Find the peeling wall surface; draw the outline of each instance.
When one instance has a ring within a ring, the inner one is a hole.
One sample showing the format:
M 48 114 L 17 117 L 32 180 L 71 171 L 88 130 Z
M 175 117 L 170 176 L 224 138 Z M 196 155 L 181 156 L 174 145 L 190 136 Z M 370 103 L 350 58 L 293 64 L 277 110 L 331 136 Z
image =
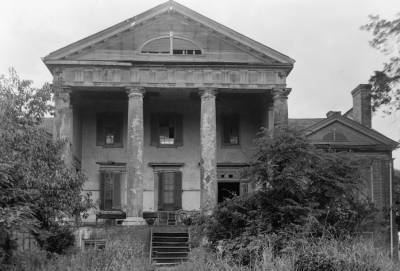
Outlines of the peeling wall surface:
M 183 89 L 178 90 L 160 90 L 156 95 L 150 92 L 144 93 L 143 104 L 143 124 L 144 130 L 143 153 L 143 197 L 142 201 L 143 211 L 157 211 L 158 190 L 156 169 L 150 164 L 166 164 L 171 163 L 182 164 L 176 169 L 182 172 L 182 210 L 199 210 L 201 206 L 200 194 L 200 181 L 201 177 L 200 113 L 201 102 L 199 93 Z M 100 163 L 127 163 L 126 172 L 122 174 L 121 187 L 121 193 L 122 209 L 129 209 L 129 202 L 127 174 L 129 161 L 128 148 L 128 96 L 118 99 L 107 99 L 95 98 L 99 95 L 93 95 L 94 98 L 78 100 L 74 108 L 79 113 L 75 120 L 81 124 L 74 127 L 81 127 L 80 133 L 75 131 L 74 144 L 80 145 L 72 149 L 82 151 L 74 154 L 77 158 L 81 157 L 81 170 L 87 175 L 88 180 L 85 184 L 85 190 L 92 193 L 93 200 L 98 203 L 100 192 Z M 269 110 L 260 97 L 261 94 L 216 94 L 216 143 L 217 147 L 216 158 L 216 163 L 245 163 L 249 162 L 254 152 L 254 140 L 259 129 L 263 124 L 263 114 Z M 174 147 L 160 147 L 151 145 L 151 115 L 155 113 L 178 113 L 182 115 L 183 145 Z M 111 147 L 96 146 L 96 114 L 102 112 L 122 112 L 124 116 L 124 126 L 122 130 L 122 147 L 115 148 Z M 237 113 L 240 119 L 239 131 L 240 145 L 234 146 L 225 146 L 222 142 L 222 115 Z M 95 217 L 91 215 L 88 219 L 92 221 Z

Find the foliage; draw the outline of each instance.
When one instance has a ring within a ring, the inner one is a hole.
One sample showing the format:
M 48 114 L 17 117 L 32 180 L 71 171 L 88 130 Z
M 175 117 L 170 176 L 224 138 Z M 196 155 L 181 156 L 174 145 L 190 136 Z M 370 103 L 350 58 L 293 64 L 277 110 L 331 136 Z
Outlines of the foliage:
M 75 239 L 71 227 L 59 226 L 55 224 L 44 233 L 46 234 L 39 235 L 37 238 L 39 244 L 42 248 L 51 253 L 63 254 L 67 252 L 74 244 Z
M 335 236 L 342 236 L 357 231 L 360 227 L 372 213 L 372 206 L 359 196 L 359 178 L 358 163 L 354 161 L 346 154 L 326 151 L 315 148 L 300 134 L 289 131 L 271 139 L 267 134 L 258 139 L 258 152 L 252 167 L 248 173 L 250 177 L 259 184 L 262 188 L 251 194 L 229 199 L 218 205 L 206 223 L 206 230 L 209 240 L 214 243 L 220 240 L 237 238 L 244 235 L 257 236 L 261 234 L 276 233 L 289 230 L 303 229 L 311 223 L 310 234 L 316 235 L 331 234 Z
M 61 141 L 54 142 L 49 134 L 39 126 L 44 116 L 50 112 L 52 108 L 49 103 L 51 96 L 51 90 L 50 85 L 46 84 L 41 88 L 32 88 L 32 81 L 20 79 L 14 70 L 10 69 L 9 76 L 0 76 L 0 211 L 2 215 L 0 221 L 0 231 L 9 236 L 14 231 L 31 231 L 40 239 L 54 229 L 58 229 L 65 219 L 85 210 L 92 204 L 88 195 L 81 195 L 82 187 L 85 180 L 84 175 L 66 167 L 61 157 L 62 152 L 65 142 Z
M 372 242 L 360 239 L 352 239 L 338 240 L 323 238 L 305 238 L 303 244 L 285 254 L 279 255 L 274 255 L 273 248 L 275 246 L 277 235 L 268 235 L 258 239 L 258 243 L 262 245 L 258 252 L 253 254 L 252 264 L 244 266 L 232 257 L 228 257 L 214 253 L 204 248 L 193 250 L 189 262 L 176 267 L 170 270 L 230 270 L 252 270 L 256 271 L 260 270 L 289 271 L 295 270 L 310 271 L 326 270 L 343 271 L 390 271 L 399 270 L 399 265 L 390 260 L 389 256 L 381 251 L 379 248 L 375 248 Z
M 19 253 L 16 256 L 17 260 L 14 265 L 5 270 L 16 271 L 68 271 L 72 270 L 77 271 L 113 271 L 144 270 L 152 270 L 149 264 L 148 253 L 149 249 L 148 244 L 150 233 L 149 227 L 141 226 L 136 227 L 121 227 L 99 228 L 92 228 L 93 232 L 91 238 L 98 238 L 106 240 L 106 246 L 104 250 L 87 249 L 83 251 L 79 250 L 75 251 L 71 250 L 64 254 L 49 253 L 44 251 L 35 251 Z
M 385 106 L 387 114 L 391 111 L 400 109 L 400 90 L 399 86 L 400 80 L 400 13 L 392 20 L 382 19 L 379 15 L 373 16 L 369 15 L 370 22 L 362 27 L 363 30 L 370 31 L 374 37 L 370 42 L 371 46 L 388 56 L 389 56 L 389 61 L 385 63 L 383 69 L 379 71 L 375 71 L 373 76 L 369 80 L 372 85 L 372 93 L 373 109 L 375 110 L 381 106 Z

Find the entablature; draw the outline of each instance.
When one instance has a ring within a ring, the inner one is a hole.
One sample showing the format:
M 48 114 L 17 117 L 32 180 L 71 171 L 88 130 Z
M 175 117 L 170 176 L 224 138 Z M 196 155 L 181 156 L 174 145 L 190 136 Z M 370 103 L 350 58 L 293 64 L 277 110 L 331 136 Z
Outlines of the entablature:
M 81 86 L 86 87 L 122 87 L 128 85 L 139 85 L 143 87 L 186 87 L 191 88 L 208 87 L 238 89 L 268 89 L 286 86 L 286 73 L 284 69 L 273 68 L 245 67 L 239 65 L 231 67 L 223 66 L 173 66 L 169 65 L 151 66 L 141 66 L 137 65 L 133 66 L 91 66 L 64 66 L 58 67 L 53 70 L 54 82 L 66 86 L 77 87 Z

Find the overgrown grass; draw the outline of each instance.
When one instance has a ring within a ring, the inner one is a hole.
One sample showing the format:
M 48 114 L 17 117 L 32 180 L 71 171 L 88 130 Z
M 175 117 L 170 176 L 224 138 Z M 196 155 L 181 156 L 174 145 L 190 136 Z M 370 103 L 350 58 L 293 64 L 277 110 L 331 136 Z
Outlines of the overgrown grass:
M 263 270 L 278 271 L 396 271 L 400 270 L 400 265 L 392 262 L 388 255 L 378 248 L 374 247 L 371 241 L 363 240 L 352 240 L 340 241 L 334 240 L 321 239 L 308 242 L 299 247 L 294 248 L 279 256 L 274 256 L 272 245 L 267 245 L 262 251 L 254 260 L 251 265 L 245 266 L 235 263 L 234 259 L 227 257 L 222 257 L 203 248 L 198 248 L 192 251 L 190 261 L 174 268 L 175 271 L 188 271 L 195 270 L 201 271 L 209 270 L 214 271 L 219 270 L 234 271 L 238 270 L 249 271 L 259 271 Z
M 149 227 L 110 227 L 97 229 L 91 234 L 99 238 L 104 238 L 106 241 L 106 248 L 102 250 L 89 249 L 85 251 L 81 251 L 77 249 L 71 251 L 65 255 L 49 254 L 44 251 L 18 252 L 15 256 L 14 265 L 9 267 L 5 270 L 32 271 L 93 271 L 146 270 L 150 269 L 148 255 L 149 249 L 148 245 L 149 237 Z
M 222 254 L 200 247 L 192 250 L 189 261 L 173 268 L 167 270 L 184 271 L 215 271 L 219 270 L 234 271 L 238 270 L 249 271 L 259 271 L 263 270 L 278 271 L 394 271 L 400 270 L 400 266 L 393 263 L 384 251 L 374 247 L 371 241 L 358 239 L 339 241 L 332 239 L 321 239 L 305 240 L 295 245 L 286 247 L 283 253 L 276 255 L 273 245 L 277 237 L 266 236 L 262 241 L 263 247 L 258 254 L 254 256 L 249 265 L 245 266 L 240 264 L 237 260 L 226 253 Z M 149 231 L 147 227 L 117 227 L 108 230 L 103 229 L 95 233 L 99 236 L 103 236 L 107 241 L 107 247 L 103 250 L 72 251 L 66 255 L 49 255 L 45 252 L 41 251 L 17 254 L 15 265 L 5 270 L 44 271 L 84 271 L 155 270 L 148 262 L 148 237 Z

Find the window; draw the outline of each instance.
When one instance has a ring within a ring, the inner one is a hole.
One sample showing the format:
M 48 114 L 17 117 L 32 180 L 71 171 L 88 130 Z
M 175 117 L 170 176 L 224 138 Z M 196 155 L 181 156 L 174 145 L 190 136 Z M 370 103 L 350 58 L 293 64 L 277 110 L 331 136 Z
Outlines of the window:
M 152 114 L 151 119 L 151 145 L 162 147 L 174 147 L 183 145 L 182 117 L 182 115 L 174 113 L 160 113 L 156 114 Z
M 168 37 L 162 37 L 151 40 L 145 43 L 141 50 L 142 53 L 149 54 L 158 54 L 179 55 L 201 55 L 202 53 L 201 49 L 191 41 L 184 38 L 174 37 L 174 33 L 172 31 Z
M 105 171 L 100 171 L 100 178 L 101 176 L 100 185 L 100 210 L 121 210 L 121 172 L 111 171 Z
M 97 113 L 97 119 L 96 123 L 97 135 L 96 144 L 97 146 L 112 147 L 122 147 L 122 140 L 123 118 L 123 114 L 120 112 L 115 112 L 113 113 Z
M 348 140 L 344 134 L 340 132 L 339 133 L 336 129 L 332 129 L 332 130 L 325 134 L 322 139 L 324 141 L 342 142 L 344 142 L 348 141 Z
M 223 124 L 223 145 L 238 145 L 240 144 L 239 131 L 239 115 L 235 114 L 231 115 L 227 115 L 223 116 L 222 120 Z

